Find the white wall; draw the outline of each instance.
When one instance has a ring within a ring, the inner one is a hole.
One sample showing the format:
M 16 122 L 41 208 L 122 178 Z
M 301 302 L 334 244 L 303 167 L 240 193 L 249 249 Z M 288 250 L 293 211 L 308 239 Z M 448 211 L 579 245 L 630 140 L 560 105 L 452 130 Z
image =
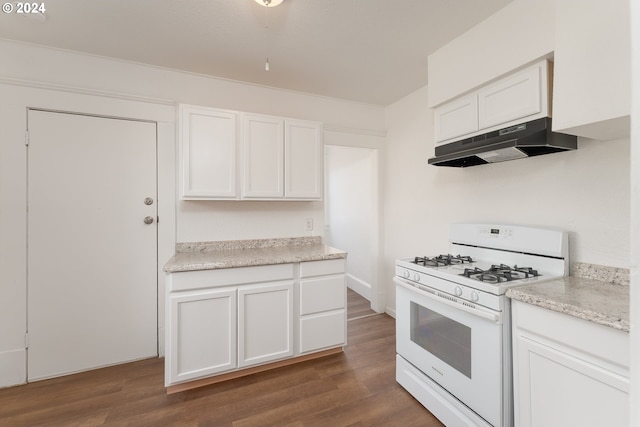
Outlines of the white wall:
M 427 165 L 427 159 L 433 156 L 433 115 L 427 104 L 429 88 L 425 87 L 386 108 L 388 149 L 385 164 L 384 201 L 386 243 L 384 251 L 385 277 L 393 277 L 393 260 L 400 258 L 448 252 L 448 224 L 455 222 L 490 222 L 562 228 L 570 232 L 570 260 L 629 268 L 630 182 L 629 139 L 602 142 L 579 138 L 578 150 L 461 169 Z M 387 311 L 393 310 L 395 300 L 392 283 L 388 281 Z
M 11 94 L 20 88 L 28 89 L 30 96 L 22 99 L 20 95 L 0 96 L 0 200 L 4 201 L 0 209 L 0 268 L 3 272 L 0 288 L 3 292 L 0 301 L 0 387 L 16 383 L 16 373 L 24 371 L 24 333 L 26 326 L 26 216 L 25 212 L 26 180 L 24 139 L 26 107 L 41 107 L 163 121 L 162 129 L 175 129 L 175 104 L 185 103 L 319 121 L 325 124 L 325 134 L 330 140 L 337 133 L 343 144 L 352 139 L 355 145 L 379 144 L 380 135 L 384 135 L 384 111 L 383 107 L 263 87 L 122 61 L 0 40 L 0 89 L 6 87 Z M 161 224 L 176 224 L 171 229 L 171 237 L 158 249 L 161 266 L 172 254 L 177 235 L 177 241 L 226 240 L 257 238 L 302 236 L 310 234 L 304 228 L 305 218 L 312 217 L 315 223 L 314 235 L 323 235 L 323 203 L 316 202 L 178 202 L 169 213 L 161 214 Z M 160 154 L 159 183 L 172 194 L 176 176 L 171 155 Z M 175 150 L 175 138 L 171 131 L 167 148 Z M 158 206 L 174 205 L 175 200 L 168 200 L 165 196 Z M 46 93 L 45 98 L 30 94 Z
M 428 59 L 428 83 L 431 89 L 429 96 L 429 106 L 434 107 L 538 59 L 549 55 L 554 51 L 555 25 L 555 0 L 514 0 L 514 1 L 430 55 Z
M 328 131 L 337 129 L 352 135 L 356 141 L 384 131 L 384 111 L 383 107 L 281 90 L 117 60 L 0 40 L 0 82 L 15 84 L 37 84 L 69 91 L 88 91 L 99 95 L 144 98 L 168 104 L 184 103 L 311 120 L 322 121 Z M 227 240 L 309 235 L 305 228 L 305 218 L 312 217 L 316 226 L 312 235 L 322 235 L 323 216 L 322 203 L 304 202 L 274 204 L 247 202 L 240 203 L 218 202 L 179 202 L 177 210 L 177 241 Z

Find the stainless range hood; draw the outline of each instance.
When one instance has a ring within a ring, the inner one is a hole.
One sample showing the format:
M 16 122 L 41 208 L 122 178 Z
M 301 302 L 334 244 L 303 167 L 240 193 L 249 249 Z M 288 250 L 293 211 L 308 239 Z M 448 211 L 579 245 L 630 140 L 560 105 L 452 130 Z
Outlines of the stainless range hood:
M 435 157 L 428 159 L 428 164 L 439 166 L 458 167 L 466 167 L 517 159 L 570 150 L 577 148 L 577 137 L 551 131 L 551 118 L 542 118 L 535 120 L 462 140 L 440 145 L 435 148 Z

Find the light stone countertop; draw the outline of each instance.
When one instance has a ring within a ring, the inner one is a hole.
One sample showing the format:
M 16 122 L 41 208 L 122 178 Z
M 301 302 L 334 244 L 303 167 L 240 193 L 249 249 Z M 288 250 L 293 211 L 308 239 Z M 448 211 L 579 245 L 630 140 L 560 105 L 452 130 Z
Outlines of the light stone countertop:
M 574 276 L 570 276 L 538 284 L 513 287 L 507 290 L 506 295 L 513 299 L 579 318 L 626 332 L 630 331 L 629 286 L 589 278 Z
M 164 265 L 164 271 L 169 273 L 253 266 L 290 263 L 309 261 L 337 259 L 346 258 L 347 252 L 322 244 L 320 237 L 302 237 L 298 238 L 266 239 L 210 242 L 179 243 L 176 247 L 176 254 Z

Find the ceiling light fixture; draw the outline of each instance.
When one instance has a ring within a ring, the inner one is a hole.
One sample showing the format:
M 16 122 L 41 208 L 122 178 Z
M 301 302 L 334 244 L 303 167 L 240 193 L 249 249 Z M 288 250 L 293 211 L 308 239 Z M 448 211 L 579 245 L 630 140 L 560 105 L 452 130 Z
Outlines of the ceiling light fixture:
M 275 7 L 282 3 L 284 1 L 282 0 L 255 0 L 256 2 L 262 6 L 267 7 Z
M 284 0 L 255 0 L 255 2 L 264 7 L 269 8 L 275 7 L 281 4 Z M 265 28 L 268 33 L 269 27 L 268 10 L 267 8 L 265 15 Z M 270 69 L 269 57 L 267 56 L 264 67 L 265 71 L 269 71 Z
M 284 1 L 282 0 L 255 0 L 256 2 L 257 3 L 264 7 L 269 8 L 274 7 L 279 5 Z M 269 28 L 268 10 L 266 10 L 265 17 L 265 28 L 268 32 Z M 264 67 L 265 71 L 269 71 L 270 69 L 269 57 L 267 57 L 265 62 L 265 66 Z

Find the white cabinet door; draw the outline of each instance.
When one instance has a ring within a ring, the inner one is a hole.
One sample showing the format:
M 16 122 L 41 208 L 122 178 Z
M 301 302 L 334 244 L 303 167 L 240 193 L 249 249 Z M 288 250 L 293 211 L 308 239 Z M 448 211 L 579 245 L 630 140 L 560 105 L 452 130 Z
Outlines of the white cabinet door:
M 238 289 L 238 367 L 244 367 L 290 357 L 293 353 L 293 281 L 287 281 L 265 284 L 244 286 Z
M 268 116 L 245 114 L 242 119 L 243 123 L 243 165 L 242 198 L 250 199 L 254 198 L 259 199 L 282 198 L 284 193 L 284 119 Z
M 180 293 L 169 297 L 168 321 L 169 325 L 168 349 L 166 363 L 166 370 L 169 374 L 165 381 L 167 385 L 212 375 L 218 373 L 235 369 L 237 365 L 237 337 L 236 333 L 237 305 L 236 287 Z
M 180 160 L 180 190 L 182 199 L 237 199 L 237 160 L 237 113 L 229 111 L 182 105 L 179 108 Z
M 546 71 L 545 62 L 500 80 L 478 92 L 478 118 L 479 128 L 483 129 L 506 123 L 542 112 L 543 105 L 541 97 L 541 74 Z
M 477 94 L 474 93 L 437 108 L 434 113 L 436 142 L 444 141 L 472 133 L 478 130 L 478 101 Z
M 519 398 L 519 421 L 515 424 L 524 427 L 545 427 L 549 426 L 578 427 L 598 427 L 602 426 L 621 427 L 628 427 L 629 403 L 629 381 L 625 378 L 584 360 L 578 354 L 572 355 L 520 336 L 517 341 L 519 366 L 519 379 L 528 386 L 520 389 Z
M 294 199 L 311 199 L 318 200 L 322 199 L 323 169 L 323 152 L 321 123 L 303 121 L 285 120 L 285 143 L 284 147 L 285 161 L 285 198 Z
M 628 333 L 563 314 L 517 301 L 512 301 L 513 335 L 514 409 L 515 426 L 528 427 L 564 426 L 568 427 L 627 426 L 629 413 L 629 337 Z

